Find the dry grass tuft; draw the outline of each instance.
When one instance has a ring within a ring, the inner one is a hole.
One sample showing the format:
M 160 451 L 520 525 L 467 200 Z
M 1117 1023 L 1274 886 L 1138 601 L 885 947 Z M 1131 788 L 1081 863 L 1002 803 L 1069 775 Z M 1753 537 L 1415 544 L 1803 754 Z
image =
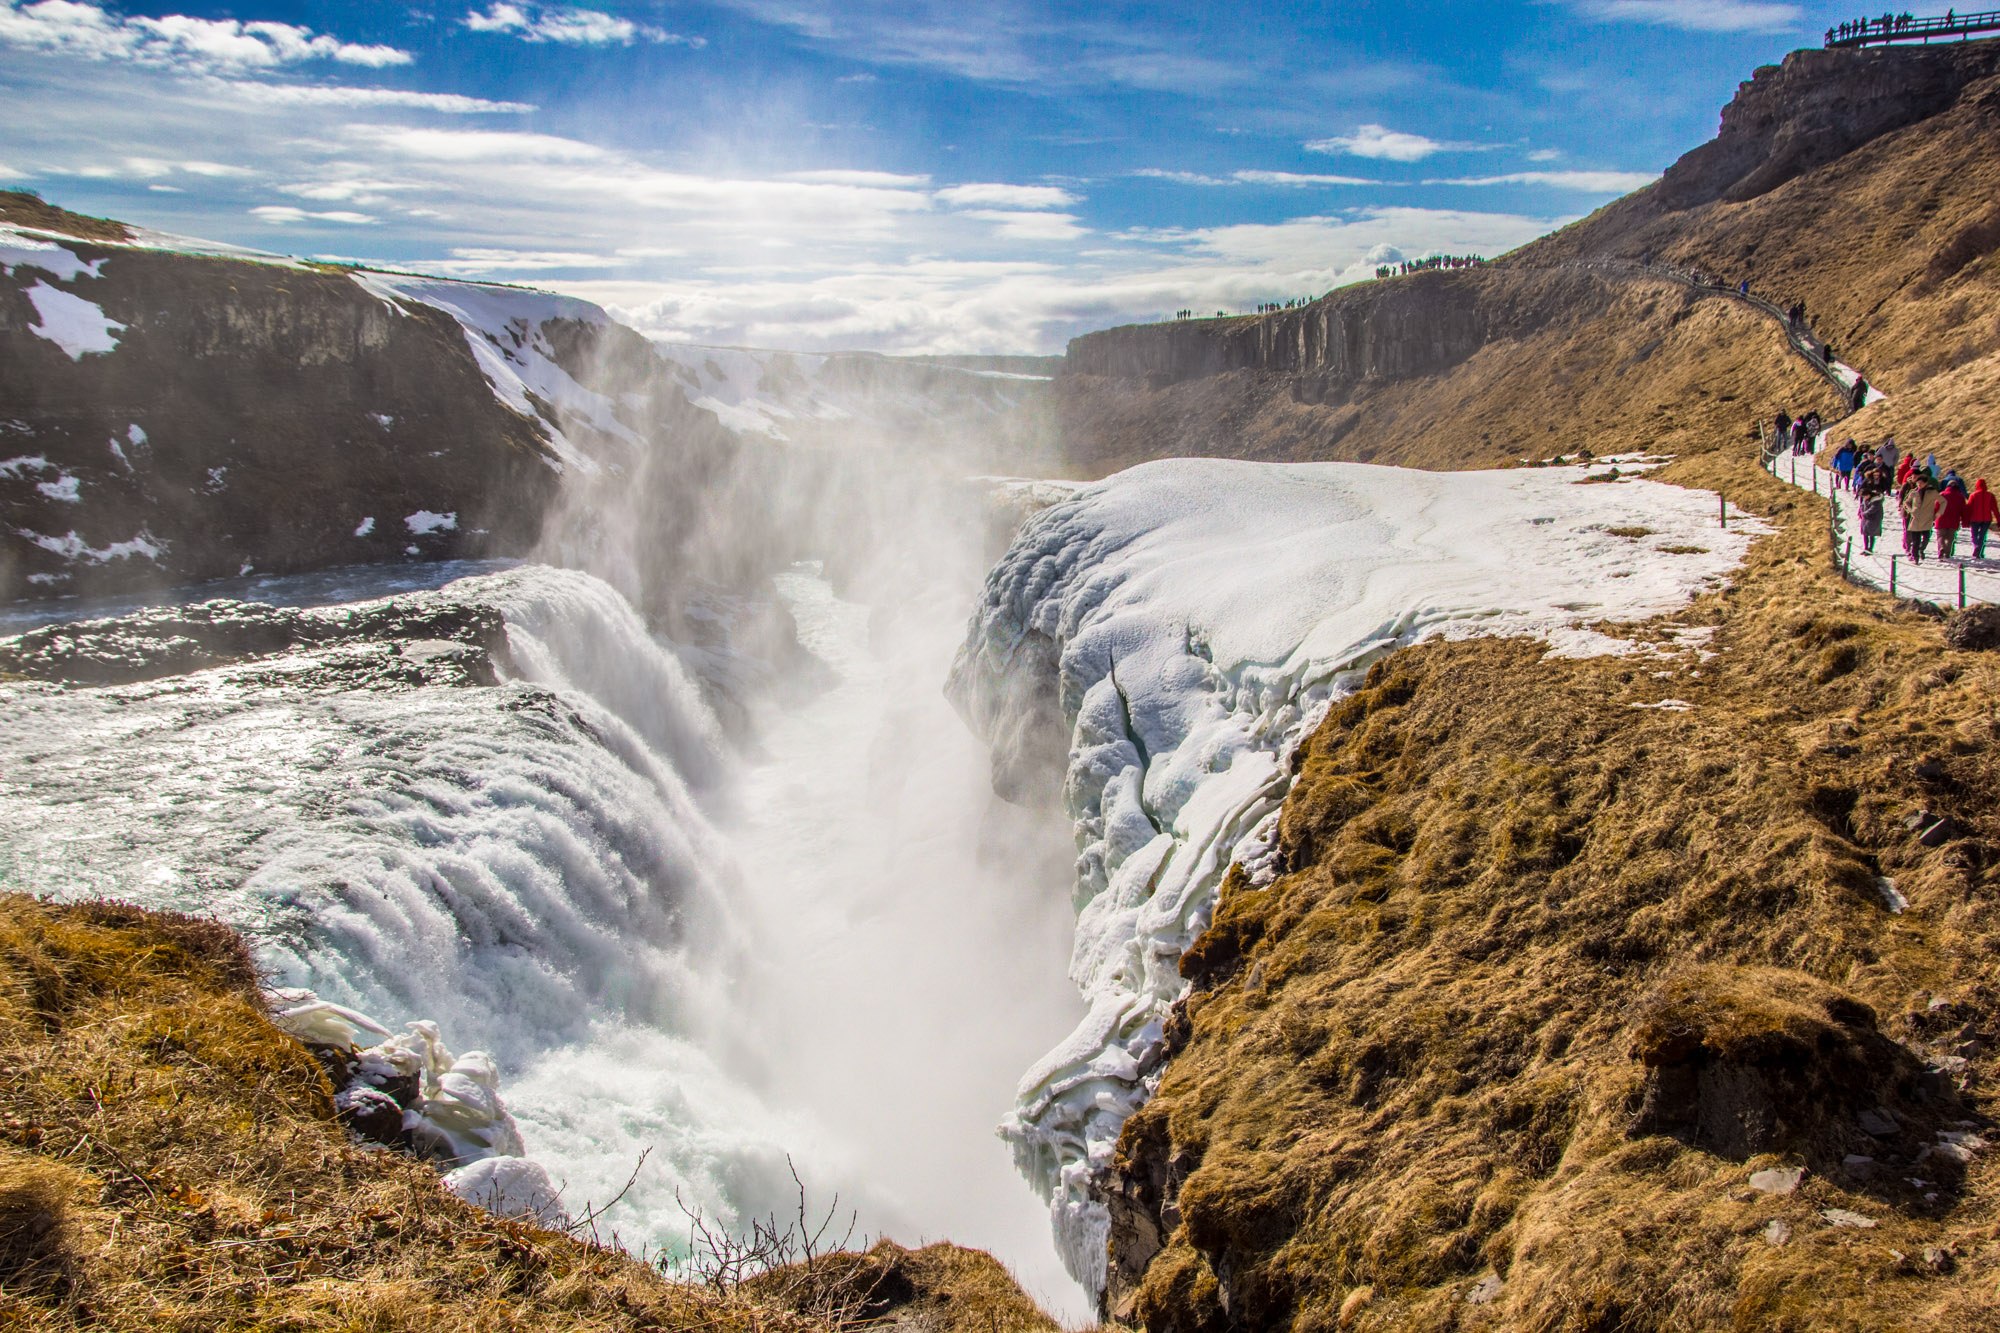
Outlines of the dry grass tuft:
M 83 1197 L 86 1181 L 74 1170 L 15 1151 L 0 1151 L 0 1289 L 66 1295 L 77 1264 L 78 1232 L 74 1215 L 75 1204 Z
M 843 1327 L 878 1326 L 892 1316 L 896 1327 L 932 1333 L 1057 1333 L 1060 1327 L 1030 1301 L 998 1262 L 986 1254 L 939 1243 L 914 1251 L 883 1240 L 864 1253 L 840 1253 L 775 1270 L 746 1282 L 744 1292 L 762 1304 Z

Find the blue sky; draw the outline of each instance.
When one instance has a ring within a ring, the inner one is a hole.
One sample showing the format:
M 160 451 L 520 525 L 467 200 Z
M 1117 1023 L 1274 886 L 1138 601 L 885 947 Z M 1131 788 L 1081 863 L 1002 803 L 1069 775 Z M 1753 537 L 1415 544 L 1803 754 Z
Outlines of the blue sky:
M 1437 252 L 1502 253 L 1639 185 L 1714 132 L 1718 110 L 1753 68 L 1809 44 L 1848 6 L 1761 0 L 1530 0 L 1526 3 L 1052 3 L 1045 0 L 611 0 L 572 6 L 501 2 L 118 4 L 103 0 L 0 0 L 0 178 L 74 208 L 243 246 L 550 287 L 596 299 L 654 336 L 720 344 L 907 352 L 1054 351 L 1077 331 L 1191 308 L 1237 310 L 1366 278 L 1378 261 Z

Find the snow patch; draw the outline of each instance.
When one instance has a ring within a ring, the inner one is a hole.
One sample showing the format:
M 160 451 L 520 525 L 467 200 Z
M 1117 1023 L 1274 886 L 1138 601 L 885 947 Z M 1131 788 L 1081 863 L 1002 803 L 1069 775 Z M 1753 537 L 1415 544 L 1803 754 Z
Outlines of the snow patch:
M 455 531 L 458 525 L 456 512 L 438 513 L 426 510 L 420 510 L 407 516 L 405 520 L 406 527 L 412 535 L 421 536 L 430 535 L 440 531 Z M 357 532 L 356 536 L 367 535 L 362 532 Z M 372 518 L 367 525 L 372 528 Z
M 45 273 L 60 281 L 99 277 L 104 260 L 84 261 L 65 248 L 10 227 L 0 226 L 0 270 L 11 277 L 18 268 Z
M 53 470 L 52 466 L 44 455 L 17 457 L 0 462 L 0 478 L 17 479 L 25 472 Z
M 1718 529 L 1714 495 L 1642 480 L 1578 487 L 1570 470 L 1434 473 L 1352 464 L 1267 465 L 1192 458 L 1149 463 L 1096 484 L 1030 519 L 991 574 L 952 674 L 950 693 L 970 725 L 994 747 L 996 771 L 1068 751 L 1061 789 L 1078 836 L 1077 931 L 1070 972 L 1090 1009 L 1073 1034 L 1026 1073 L 1003 1131 L 1022 1169 L 1049 1200 L 1064 1263 L 1092 1291 L 1102 1291 L 1109 1216 L 1095 1183 L 1163 1057 L 1163 1022 L 1184 989 L 1178 959 L 1208 922 L 1220 882 L 1234 859 L 1268 882 L 1269 821 L 1291 783 L 1285 757 L 1336 698 L 1389 651 L 1430 638 L 1505 635 L 1541 638 L 1563 655 L 1634 653 L 1641 647 L 1589 627 L 1642 620 L 1676 609 L 1734 569 L 1760 526 L 1745 518 Z M 1638 523 L 1675 542 L 1699 535 L 1705 553 L 1667 559 L 1603 529 Z M 1067 737 L 1041 736 L 1025 714 L 1054 703 Z
M 25 293 L 36 309 L 40 322 L 29 326 L 31 332 L 44 339 L 55 343 L 74 360 L 80 361 L 83 356 L 109 354 L 118 344 L 117 333 L 127 328 L 125 324 L 109 319 L 97 304 L 39 281 Z
M 71 503 L 80 503 L 80 480 L 77 476 L 64 472 L 55 481 L 38 483 L 37 489 L 43 496 L 56 501 Z
M 451 315 L 461 326 L 473 355 L 499 401 L 520 416 L 541 424 L 560 463 L 593 474 L 600 464 L 565 433 L 565 419 L 636 448 L 644 448 L 644 440 L 617 417 L 612 399 L 582 386 L 559 364 L 544 327 L 549 321 L 566 320 L 602 327 L 611 321 L 602 309 L 588 302 L 535 291 L 359 271 L 351 275 L 358 285 L 401 312 L 406 301 L 429 306 Z M 554 421 L 537 407 L 537 400 L 555 411 Z
M 16 534 L 37 546 L 71 561 L 82 561 L 92 564 L 104 564 L 117 559 L 143 558 L 157 562 L 166 549 L 166 544 L 154 538 L 145 530 L 125 541 L 112 543 L 102 548 L 93 548 L 73 530 L 60 537 L 39 534 L 27 529 L 16 529 Z
M 560 1202 L 560 1191 L 541 1164 L 522 1157 L 489 1157 L 453 1170 L 443 1177 L 443 1185 L 458 1197 L 495 1215 L 529 1221 L 545 1227 L 561 1227 L 568 1220 Z
M 354 531 L 354 537 L 359 538 L 366 538 L 375 531 L 375 520 L 371 515 L 363 519 Z

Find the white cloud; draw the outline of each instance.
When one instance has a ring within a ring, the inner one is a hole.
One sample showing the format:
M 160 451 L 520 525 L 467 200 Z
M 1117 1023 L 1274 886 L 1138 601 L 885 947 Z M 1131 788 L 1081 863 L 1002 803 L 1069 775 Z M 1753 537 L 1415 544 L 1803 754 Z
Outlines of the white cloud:
M 372 125 L 352 127 L 354 135 L 400 157 L 423 161 L 465 163 L 544 164 L 561 163 L 601 163 L 615 160 L 614 154 L 593 144 L 562 137 L 515 131 L 477 131 Z
M 1208 50 L 1184 50 L 1171 32 L 1087 13 L 1088 7 L 1052 7 L 1030 0 L 988 0 L 972 6 L 960 0 L 719 0 L 722 5 L 827 46 L 851 59 L 879 65 L 916 67 L 1046 95 L 1087 87 L 1124 87 L 1187 94 L 1254 82 L 1258 73 L 1250 63 Z
M 991 183 L 977 183 L 954 186 L 937 191 L 936 199 L 953 208 L 980 208 L 1018 210 L 1043 210 L 1064 208 L 1081 202 L 1077 196 L 1061 188 L 1046 186 L 1031 186 Z
M 638 23 L 603 11 L 568 7 L 549 7 L 504 2 L 490 4 L 484 12 L 469 11 L 460 22 L 474 32 L 507 34 L 532 43 L 553 43 L 576 46 L 631 45 L 638 41 L 702 48 L 707 39 L 674 34 L 656 26 Z
M 1231 178 L 1214 176 L 1188 171 L 1153 168 L 1143 168 L 1130 172 L 1135 177 L 1160 180 L 1183 185 L 1207 187 L 1226 187 L 1239 183 Z
M 1342 154 L 1370 159 L 1408 163 L 1420 161 L 1452 146 L 1421 135 L 1391 130 L 1384 126 L 1370 123 L 1360 126 L 1351 134 L 1310 141 L 1303 146 L 1309 151 L 1327 154 Z
M 1587 17 L 1610 22 L 1632 22 L 1696 32 L 1743 32 L 1776 33 L 1795 29 L 1805 22 L 1803 9 L 1798 4 L 1772 2 L 1768 0 L 1579 0 L 1573 7 Z
M 1394 186 L 1400 183 L 1349 176 L 1246 169 L 1233 172 L 1225 178 L 1193 172 L 1147 168 L 1128 173 L 1133 176 L 1209 188 L 1250 185 L 1298 188 L 1332 186 Z
M 180 173 L 211 180 L 252 178 L 257 174 L 252 168 L 197 160 L 178 161 L 142 156 L 127 156 L 114 162 L 90 162 L 47 169 L 47 174 L 58 176 L 73 176 L 97 180 L 151 180 Z
M 630 259 L 607 257 L 587 252 L 565 251 L 534 251 L 496 248 L 458 247 L 450 251 L 451 259 L 427 263 L 426 268 L 454 276 L 476 276 L 495 273 L 551 271 L 621 267 Z
M 365 206 L 376 206 L 390 202 L 390 197 L 397 192 L 409 192 L 420 188 L 416 182 L 383 180 L 366 177 L 345 178 L 284 184 L 277 187 L 281 192 L 295 197 L 323 203 L 349 203 Z
M 1005 239 L 1042 242 L 1074 240 L 1088 234 L 1088 229 L 1079 226 L 1075 215 L 1064 213 L 991 209 L 966 211 L 965 216 L 994 224 L 996 234 Z
M 266 223 L 283 226 L 311 221 L 320 221 L 346 225 L 373 225 L 379 220 L 371 215 L 349 211 L 310 212 L 291 206 L 268 205 L 255 207 L 249 210 L 251 215 Z
M 196 18 L 183 15 L 125 17 L 86 0 L 0 0 L 0 44 L 36 51 L 197 71 L 225 71 L 279 67 L 317 59 L 373 68 L 411 64 L 411 55 L 393 47 L 347 43 L 300 26 L 278 22 Z
M 1533 162 L 1544 163 L 1561 160 L 1564 155 L 1561 150 L 1553 149 L 1542 149 L 1528 153 L 1528 160 Z
M 328 108 L 398 108 L 431 111 L 453 115 L 498 114 L 525 114 L 538 109 L 530 103 L 498 101 L 460 95 L 385 88 L 293 85 L 234 80 L 220 86 L 231 96 L 259 105 Z
M 1308 174 L 1274 171 L 1243 170 L 1233 173 L 1233 179 L 1245 184 L 1294 187 L 1333 186 L 1378 186 L 1386 183 L 1363 178 L 1338 175 Z
M 914 175 L 865 170 L 829 169 L 788 173 L 784 179 L 808 183 L 889 188 L 914 188 L 926 186 L 932 181 L 929 175 Z
M 1507 173 L 1488 176 L 1426 180 L 1424 185 L 1481 187 L 1511 185 L 1541 186 L 1592 193 L 1625 194 L 1651 183 L 1658 177 L 1655 173 L 1608 171 L 1573 170 L 1569 171 L 1538 171 Z
M 237 165 L 225 164 L 196 160 L 181 162 L 177 164 L 179 170 L 197 176 L 211 178 L 239 178 L 252 176 L 257 174 L 250 169 Z

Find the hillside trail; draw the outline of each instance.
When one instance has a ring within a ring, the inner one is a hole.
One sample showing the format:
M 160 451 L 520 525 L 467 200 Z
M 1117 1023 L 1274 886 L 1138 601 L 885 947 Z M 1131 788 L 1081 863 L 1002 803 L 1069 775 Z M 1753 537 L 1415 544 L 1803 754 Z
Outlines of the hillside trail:
M 1830 424 L 1815 437 L 1812 454 L 1796 455 L 1770 441 L 1761 448 L 1760 465 L 1778 479 L 1827 498 L 1833 560 L 1849 580 L 1899 597 L 1948 607 L 2000 603 L 2000 559 L 1937 556 L 1915 565 L 1898 550 L 1899 520 L 1890 514 L 1873 554 L 1862 549 L 1857 497 L 1834 486 L 1834 474 L 1819 461 L 1831 449 L 1836 427 Z M 1858 368 L 1822 353 L 1827 344 L 1804 322 L 1794 322 L 1787 311 L 1772 300 L 1669 265 L 1602 259 L 1563 262 L 1542 267 L 1671 280 L 1702 293 L 1724 296 L 1756 310 L 1778 324 L 1790 349 L 1840 392 L 1850 405 L 1856 384 L 1865 384 L 1864 402 L 1871 405 L 1887 398 Z
M 1843 401 L 1851 404 L 1853 391 L 1865 378 L 1857 368 L 1821 353 L 1830 343 L 1816 334 L 1808 322 L 1793 322 L 1788 312 L 1774 301 L 1750 291 L 1721 284 L 1713 278 L 1668 265 L 1630 260 L 1599 259 L 1562 261 L 1549 264 L 1522 264 L 1518 267 L 1601 273 L 1627 277 L 1648 277 L 1675 282 L 1697 292 L 1725 297 L 1755 310 L 1778 323 L 1789 348 L 1842 394 Z M 1874 403 L 1885 397 L 1870 381 L 1865 392 L 1865 403 Z

